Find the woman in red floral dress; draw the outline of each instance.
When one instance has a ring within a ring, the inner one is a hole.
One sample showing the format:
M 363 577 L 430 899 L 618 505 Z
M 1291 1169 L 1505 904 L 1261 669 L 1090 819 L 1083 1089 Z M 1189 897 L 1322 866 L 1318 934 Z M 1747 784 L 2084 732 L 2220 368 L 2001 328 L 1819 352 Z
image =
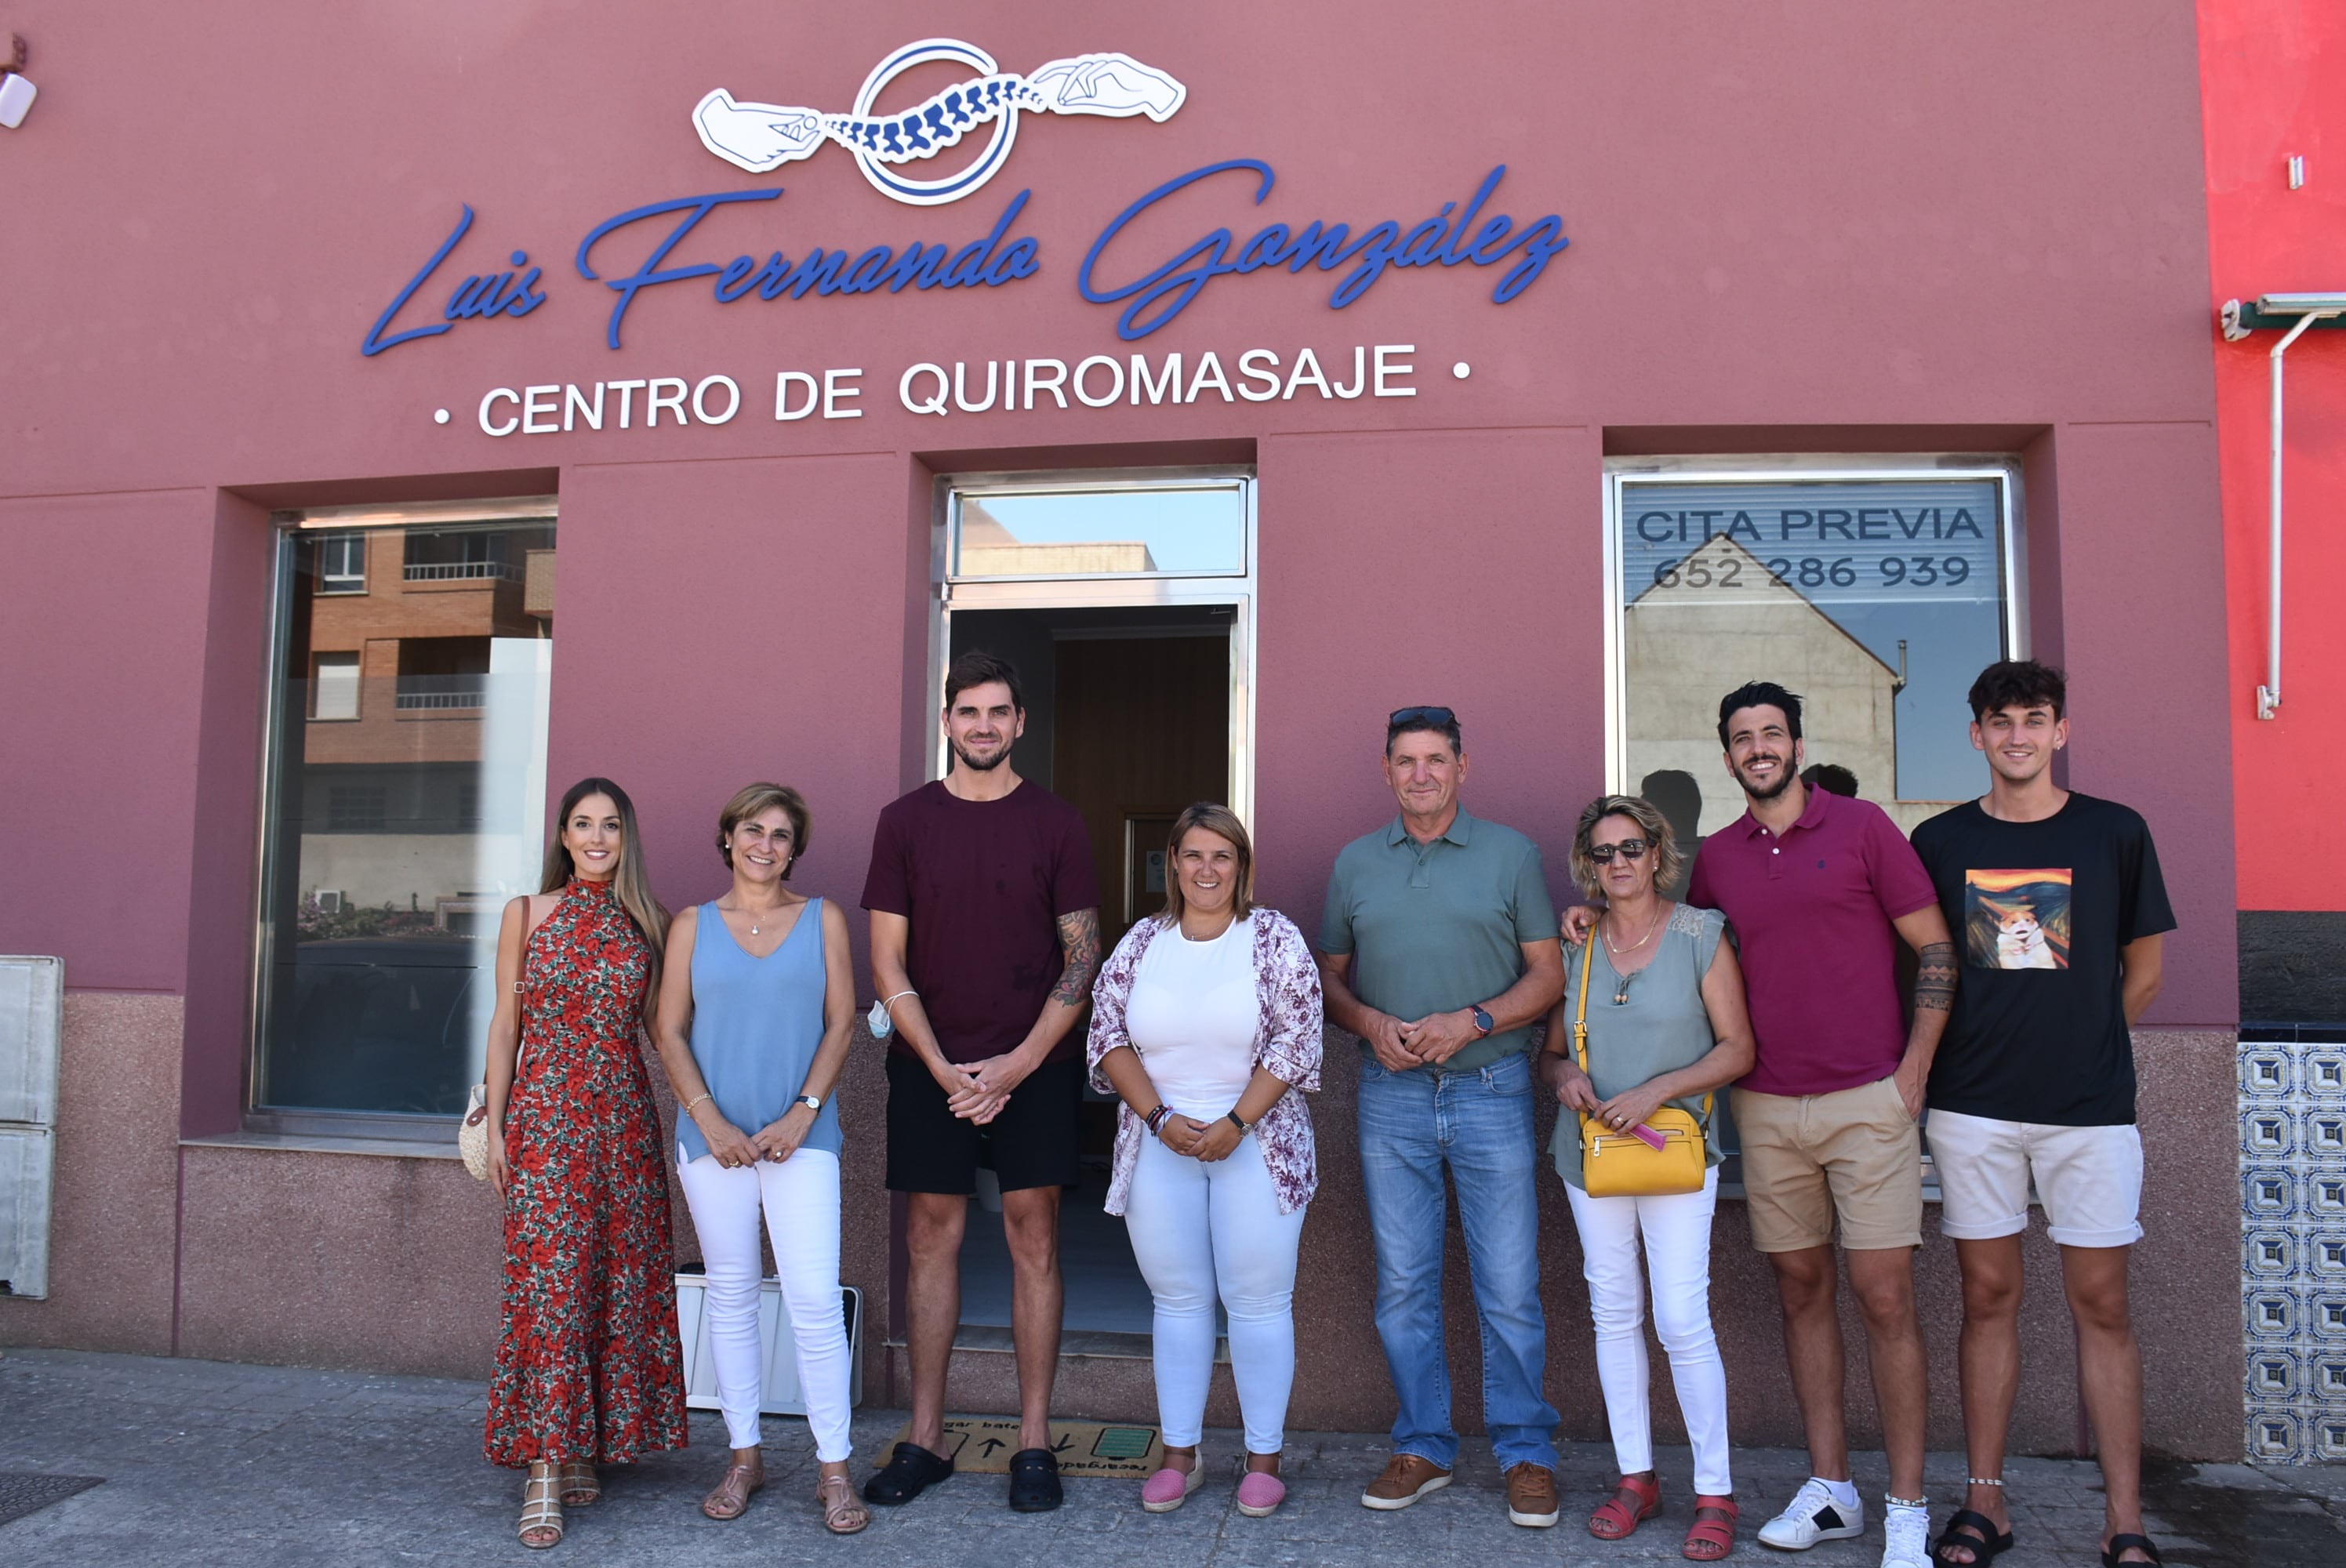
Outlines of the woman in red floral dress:
M 584 1506 L 600 1496 L 596 1467 L 687 1444 L 687 1410 L 675 1302 L 669 1205 L 656 1105 L 638 1042 L 658 970 L 667 917 L 651 894 L 631 801 L 608 779 L 586 779 L 565 795 L 538 896 L 513 900 L 505 911 L 497 962 L 498 1006 L 489 1032 L 486 1076 L 492 1179 L 506 1200 L 504 1320 L 488 1403 L 484 1451 L 494 1463 L 528 1469 L 520 1532 L 525 1546 L 550 1547 L 563 1538 L 563 1505 Z

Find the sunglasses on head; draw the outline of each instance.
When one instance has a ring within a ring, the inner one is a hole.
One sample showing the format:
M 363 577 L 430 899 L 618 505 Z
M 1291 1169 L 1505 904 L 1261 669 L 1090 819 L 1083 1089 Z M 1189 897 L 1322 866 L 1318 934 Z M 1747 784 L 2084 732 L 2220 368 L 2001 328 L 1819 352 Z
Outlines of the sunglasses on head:
M 1627 860 L 1637 860 L 1654 848 L 1654 840 L 1640 838 L 1634 838 L 1609 844 L 1592 844 L 1587 850 L 1588 858 L 1597 864 L 1609 864 L 1617 854 Z
M 1423 726 L 1436 728 L 1447 727 L 1456 722 L 1454 711 L 1445 706 L 1418 706 L 1400 708 L 1392 711 L 1388 718 L 1389 729 Z

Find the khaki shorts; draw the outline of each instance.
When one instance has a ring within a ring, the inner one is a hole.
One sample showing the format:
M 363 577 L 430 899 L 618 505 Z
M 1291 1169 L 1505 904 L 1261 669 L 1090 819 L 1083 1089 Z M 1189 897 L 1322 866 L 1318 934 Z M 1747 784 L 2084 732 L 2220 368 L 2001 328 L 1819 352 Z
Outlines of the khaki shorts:
M 1849 1089 L 1810 1096 L 1782 1096 L 1736 1089 L 1731 1095 L 1754 1247 L 1765 1253 L 1787 1252 L 1831 1245 L 1837 1215 L 1842 1247 L 1855 1251 L 1920 1247 L 1922 1196 L 1918 1125 L 1906 1110 L 1893 1076 Z

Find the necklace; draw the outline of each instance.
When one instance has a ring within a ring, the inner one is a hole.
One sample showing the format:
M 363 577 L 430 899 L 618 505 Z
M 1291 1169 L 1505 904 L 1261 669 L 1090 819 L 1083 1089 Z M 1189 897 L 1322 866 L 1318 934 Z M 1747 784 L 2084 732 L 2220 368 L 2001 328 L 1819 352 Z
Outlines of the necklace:
M 1658 927 L 1661 911 L 1658 902 L 1654 915 L 1648 921 L 1645 933 L 1635 942 L 1624 947 L 1614 945 L 1608 934 L 1605 939 L 1608 951 L 1616 956 L 1640 949 Z

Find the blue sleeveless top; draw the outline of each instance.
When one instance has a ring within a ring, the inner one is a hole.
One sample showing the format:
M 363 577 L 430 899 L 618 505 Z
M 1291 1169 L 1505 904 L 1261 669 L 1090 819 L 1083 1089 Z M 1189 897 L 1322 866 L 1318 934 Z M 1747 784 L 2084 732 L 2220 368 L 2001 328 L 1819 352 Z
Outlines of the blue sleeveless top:
M 741 947 L 714 901 L 701 906 L 690 961 L 694 1008 L 690 1047 L 717 1109 L 749 1136 L 781 1117 L 801 1093 L 822 1037 L 826 974 L 821 899 L 811 897 L 780 947 L 761 960 Z M 835 1098 L 826 1100 L 801 1147 L 840 1153 L 842 1142 Z M 707 1141 L 689 1117 L 680 1117 L 677 1134 L 688 1159 L 709 1153 Z

